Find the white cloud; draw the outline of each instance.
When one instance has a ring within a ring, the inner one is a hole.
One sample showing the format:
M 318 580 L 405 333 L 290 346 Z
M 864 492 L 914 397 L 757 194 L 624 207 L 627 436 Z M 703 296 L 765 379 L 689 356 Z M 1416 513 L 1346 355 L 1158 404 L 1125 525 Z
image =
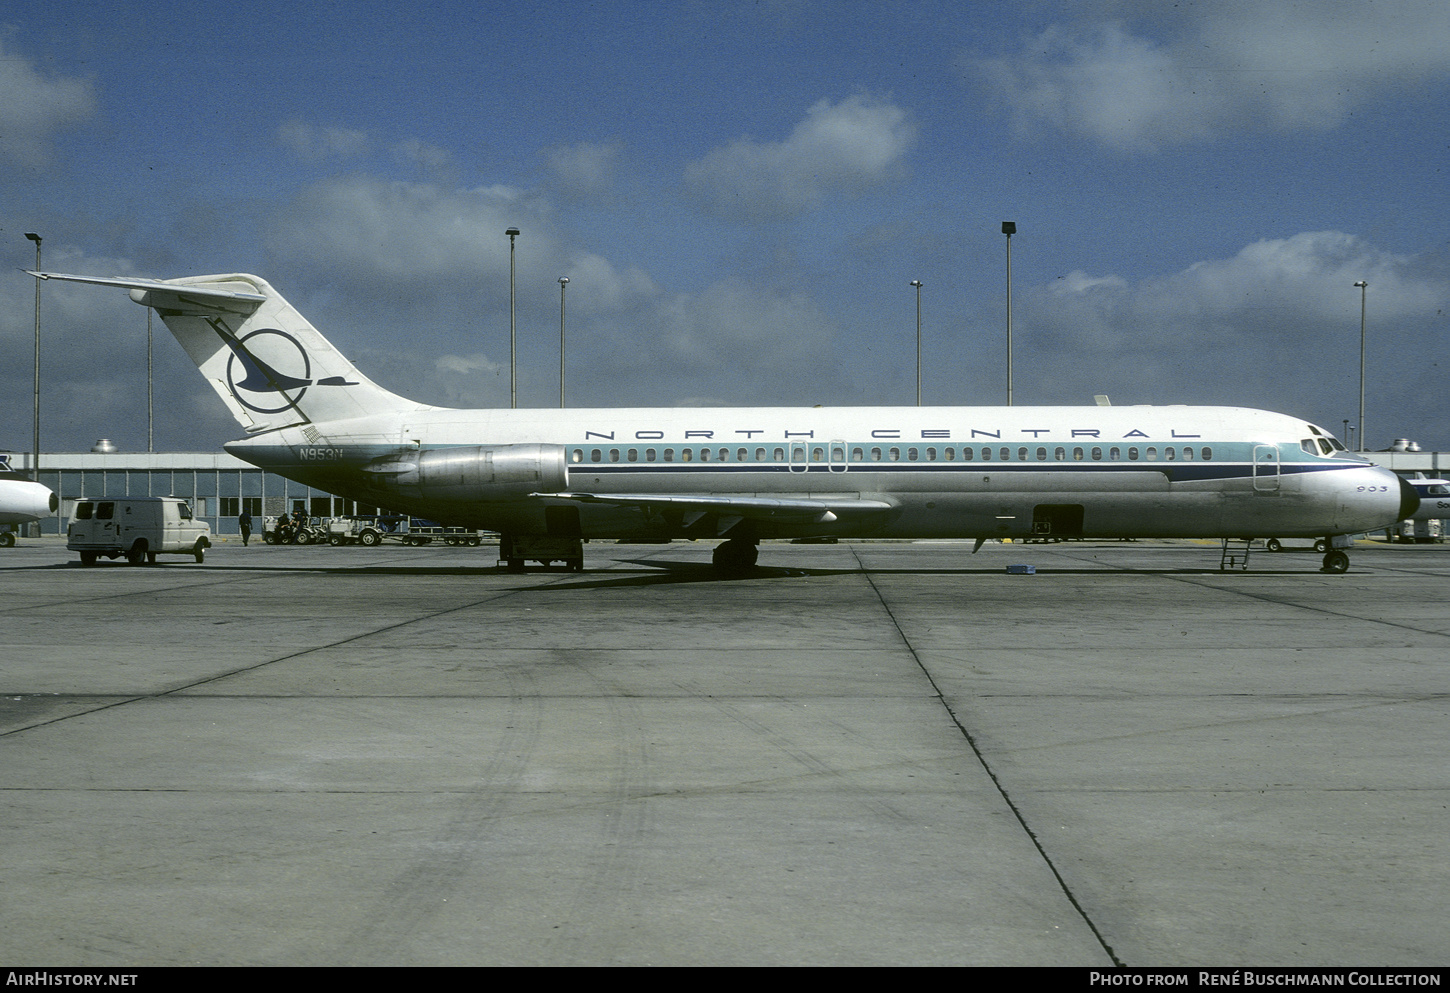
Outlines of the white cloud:
M 359 130 L 336 127 L 320 127 L 295 119 L 282 123 L 278 130 L 278 140 L 305 160 L 314 161 L 329 158 L 353 158 L 366 154 L 371 146 L 366 134 Z
M 616 172 L 624 149 L 621 141 L 607 142 L 583 142 L 547 149 L 543 154 L 555 188 L 568 197 L 579 199 L 601 196 L 610 192 L 614 186 Z
M 36 71 L 32 61 L 0 48 L 0 160 L 24 167 L 40 166 L 49 161 L 52 153 L 51 141 L 55 132 L 90 117 L 95 109 L 95 98 L 90 83 L 80 79 L 47 77 Z
M 977 71 L 1004 102 L 1019 128 L 1027 133 L 1046 126 L 1086 137 L 1120 150 L 1136 152 L 1209 140 L 1240 128 L 1320 132 L 1340 125 L 1352 111 L 1386 88 L 1450 79 L 1450 49 L 1442 41 L 1450 32 L 1450 7 L 1437 0 L 1406 0 L 1391 4 L 1347 4 L 1334 0 L 1309 0 L 1291 5 L 1271 0 L 1192 7 L 1181 22 L 1185 30 L 1170 37 L 1151 37 L 1116 22 L 1051 26 L 1010 55 L 976 62 Z
M 708 210 L 725 218 L 755 221 L 793 217 L 819 207 L 832 195 L 854 195 L 900 174 L 905 157 L 915 143 L 916 130 L 904 110 L 887 101 L 858 95 L 834 104 L 824 99 L 810 108 L 805 117 L 782 142 L 761 142 L 744 137 L 688 166 L 684 177 Z

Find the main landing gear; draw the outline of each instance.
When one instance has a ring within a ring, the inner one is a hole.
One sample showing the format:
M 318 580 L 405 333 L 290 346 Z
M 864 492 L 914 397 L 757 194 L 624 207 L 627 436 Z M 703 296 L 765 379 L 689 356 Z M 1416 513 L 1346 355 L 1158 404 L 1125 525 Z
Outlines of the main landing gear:
M 1335 574 L 1347 572 L 1349 567 L 1349 557 L 1345 551 L 1338 549 L 1331 549 L 1324 554 L 1321 571 Z
M 712 564 L 718 572 L 728 575 L 740 575 L 755 567 L 758 555 L 758 539 L 730 539 L 717 546 L 712 553 Z

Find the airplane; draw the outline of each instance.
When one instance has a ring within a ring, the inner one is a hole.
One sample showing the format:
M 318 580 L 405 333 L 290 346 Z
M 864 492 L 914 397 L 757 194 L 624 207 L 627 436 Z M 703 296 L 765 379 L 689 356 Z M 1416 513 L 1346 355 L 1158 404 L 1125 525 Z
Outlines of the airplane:
M 0 526 L 5 526 L 0 532 L 0 547 L 13 547 L 16 542 L 15 525 L 33 522 L 56 511 L 59 505 L 57 495 L 42 484 L 30 480 L 10 468 L 8 456 L 0 455 Z
M 752 570 L 762 538 L 975 538 L 974 552 L 993 538 L 1213 538 L 1241 540 L 1268 535 L 1325 538 L 1324 572 L 1347 572 L 1349 537 L 1412 515 L 1419 498 L 1398 476 L 1349 451 L 1327 431 L 1292 416 L 1245 408 L 1184 406 L 745 408 L 457 409 L 418 403 L 387 391 L 360 372 L 264 279 L 244 273 L 160 280 L 29 272 L 36 277 L 127 289 L 133 301 L 156 310 L 244 430 L 245 437 L 223 446 L 245 462 L 336 495 L 445 523 L 500 532 L 499 565 L 521 572 L 529 560 L 582 569 L 584 539 L 720 539 L 712 563 L 724 575 Z

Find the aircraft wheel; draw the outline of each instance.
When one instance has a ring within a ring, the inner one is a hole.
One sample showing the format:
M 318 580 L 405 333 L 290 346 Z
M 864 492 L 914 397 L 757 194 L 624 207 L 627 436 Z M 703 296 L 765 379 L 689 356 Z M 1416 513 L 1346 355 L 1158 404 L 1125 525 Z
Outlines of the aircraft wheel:
M 738 574 L 746 572 L 755 566 L 758 556 L 758 548 L 756 543 L 737 539 L 731 539 L 716 547 L 712 555 L 712 564 L 719 571 L 726 574 Z
M 1324 556 L 1322 570 L 1327 573 L 1344 573 L 1348 571 L 1349 565 L 1349 556 L 1344 552 L 1338 549 L 1327 552 Z
M 1323 538 L 1315 541 L 1314 550 L 1321 553 L 1327 552 L 1329 547 L 1328 540 Z
M 1265 546 L 1268 551 L 1275 552 L 1281 551 L 1283 546 L 1279 540 L 1275 538 L 1271 538 L 1266 541 Z

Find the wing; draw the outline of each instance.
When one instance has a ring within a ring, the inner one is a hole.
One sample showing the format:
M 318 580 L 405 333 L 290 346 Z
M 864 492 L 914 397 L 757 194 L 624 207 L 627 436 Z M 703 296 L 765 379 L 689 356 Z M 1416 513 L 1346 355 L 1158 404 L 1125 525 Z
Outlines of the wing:
M 597 494 L 584 492 L 532 493 L 536 497 L 592 503 L 639 507 L 647 517 L 670 510 L 697 518 L 707 514 L 719 515 L 721 533 L 743 520 L 795 529 L 804 526 L 834 523 L 845 515 L 862 524 L 874 516 L 885 518 L 897 509 L 893 503 L 877 499 L 817 497 L 771 497 L 740 495 Z

